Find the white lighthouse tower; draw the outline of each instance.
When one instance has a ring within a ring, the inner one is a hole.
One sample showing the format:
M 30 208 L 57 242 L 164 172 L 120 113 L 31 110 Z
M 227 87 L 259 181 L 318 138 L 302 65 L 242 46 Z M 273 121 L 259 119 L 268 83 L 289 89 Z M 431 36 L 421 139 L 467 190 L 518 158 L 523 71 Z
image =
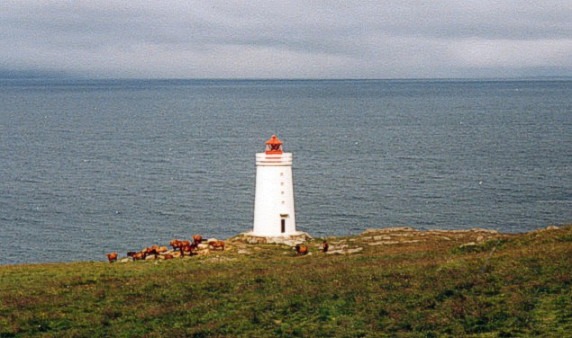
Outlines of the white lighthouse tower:
M 264 237 L 285 237 L 301 234 L 296 231 L 294 202 L 292 168 L 292 154 L 283 152 L 282 142 L 274 135 L 265 143 L 266 147 L 265 152 L 256 154 L 256 180 L 254 214 L 254 223 L 253 230 L 249 235 Z

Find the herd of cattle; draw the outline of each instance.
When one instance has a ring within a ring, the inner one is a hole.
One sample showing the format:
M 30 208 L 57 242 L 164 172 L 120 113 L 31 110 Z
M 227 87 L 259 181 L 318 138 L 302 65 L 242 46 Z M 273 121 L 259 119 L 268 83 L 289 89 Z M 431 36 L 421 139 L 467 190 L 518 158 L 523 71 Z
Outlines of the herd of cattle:
M 190 256 L 198 254 L 199 245 L 204 241 L 203 237 L 199 235 L 192 236 L 192 241 L 175 239 L 171 240 L 169 244 L 173 249 L 170 254 L 167 246 L 160 246 L 154 245 L 137 252 L 128 252 L 126 255 L 134 260 L 144 260 L 153 255 L 156 260 L 160 254 L 162 259 L 171 259 L 175 258 L 175 252 L 177 252 L 176 256 L 185 257 L 185 255 Z M 225 245 L 224 241 L 216 240 L 208 241 L 208 248 L 211 249 L 224 251 Z M 117 251 L 112 253 L 107 253 L 106 255 L 110 263 L 117 261 L 118 257 Z
M 171 240 L 169 244 L 173 249 L 171 252 L 177 252 L 177 256 L 184 257 L 186 255 L 190 256 L 198 254 L 199 245 L 203 242 L 203 237 L 199 235 L 192 236 L 192 241 L 175 239 Z M 126 255 L 134 260 L 146 260 L 147 257 L 154 256 L 155 260 L 160 254 L 162 259 L 171 259 L 175 258 L 175 254 L 169 253 L 167 246 L 160 246 L 154 245 L 137 252 L 128 252 Z M 208 242 L 208 248 L 214 250 L 219 250 L 224 251 L 226 242 L 218 240 L 212 240 Z M 304 255 L 308 254 L 309 250 L 308 246 L 299 244 L 294 247 L 298 255 Z M 110 263 L 117 261 L 118 257 L 117 251 L 112 253 L 107 253 L 106 255 Z M 327 253 L 329 246 L 325 240 L 322 245 L 322 252 Z

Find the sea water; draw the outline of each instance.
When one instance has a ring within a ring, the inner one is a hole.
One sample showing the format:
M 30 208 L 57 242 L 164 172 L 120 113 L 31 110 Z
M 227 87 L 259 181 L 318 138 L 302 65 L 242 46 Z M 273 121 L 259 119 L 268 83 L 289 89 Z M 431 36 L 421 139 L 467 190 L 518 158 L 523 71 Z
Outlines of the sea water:
M 507 232 L 523 232 L 547 226 L 572 223 L 572 81 L 550 81 L 414 80 L 402 81 L 280 81 L 184 80 L 162 81 L 124 80 L 1 80 L 0 91 L 0 264 L 106 259 L 103 253 L 117 251 L 122 255 L 154 244 L 165 245 L 173 238 L 188 238 L 194 234 L 223 239 L 252 229 L 255 175 L 255 153 L 264 151 L 264 142 L 275 133 L 294 156 L 293 172 L 297 228 L 314 236 L 357 234 L 368 228 L 410 226 L 419 229 L 466 229 L 478 227 Z

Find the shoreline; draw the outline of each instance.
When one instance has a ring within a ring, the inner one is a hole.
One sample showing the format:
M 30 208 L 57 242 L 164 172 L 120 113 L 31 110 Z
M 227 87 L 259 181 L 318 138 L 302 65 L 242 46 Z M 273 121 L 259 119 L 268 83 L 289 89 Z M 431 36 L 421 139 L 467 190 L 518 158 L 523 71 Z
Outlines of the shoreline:
M 514 233 L 503 233 L 496 230 L 482 228 L 460 229 L 443 229 L 419 230 L 412 227 L 369 228 L 359 234 L 354 235 L 338 236 L 312 237 L 309 233 L 301 232 L 292 237 L 273 237 L 265 239 L 261 237 L 249 238 L 248 231 L 222 240 L 232 248 L 263 244 L 293 247 L 297 244 L 307 243 L 314 246 L 321 244 L 323 240 L 333 243 L 343 241 L 352 242 L 361 237 L 370 239 L 365 241 L 368 246 L 390 246 L 420 243 L 431 241 L 465 241 L 468 246 L 475 245 L 497 238 L 507 238 L 516 236 L 555 230 L 572 225 L 572 224 L 559 226 L 551 225 L 526 232 Z M 70 265 L 84 263 L 108 263 L 103 255 L 99 260 L 82 260 L 63 262 L 41 262 L 10 264 L 1 264 L 0 269 L 6 267 L 39 266 Z M 339 250 L 334 247 L 329 251 L 333 253 L 346 254 L 346 250 Z M 125 254 L 121 252 L 119 262 L 127 263 Z M 361 251 L 360 247 L 349 249 L 351 253 L 356 253 Z M 203 250 L 200 256 L 211 254 Z M 173 250 L 168 250 L 165 254 L 173 254 Z M 209 241 L 216 240 L 216 238 L 210 238 Z M 358 250 L 353 252 L 350 250 Z

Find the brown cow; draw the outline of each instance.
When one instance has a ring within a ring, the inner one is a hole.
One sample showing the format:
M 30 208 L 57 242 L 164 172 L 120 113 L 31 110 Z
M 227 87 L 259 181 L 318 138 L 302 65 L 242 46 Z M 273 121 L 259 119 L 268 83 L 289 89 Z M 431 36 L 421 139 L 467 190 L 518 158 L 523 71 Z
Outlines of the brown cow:
M 181 252 L 181 257 L 184 257 L 184 253 L 187 252 L 191 256 L 195 254 L 197 254 L 196 246 L 193 244 L 189 244 L 191 245 L 184 245 L 180 248 Z
M 298 244 L 295 248 L 298 255 L 304 255 L 308 254 L 308 248 L 307 246 Z
M 329 245 L 327 241 L 323 241 L 322 248 L 322 250 L 325 254 L 328 251 L 329 247 Z
M 221 249 L 219 250 L 224 251 L 225 247 L 225 245 L 224 241 L 220 241 L 221 240 L 217 241 L 212 241 L 208 243 L 209 247 L 210 247 L 214 250 L 215 249 Z
M 152 246 L 147 248 L 142 251 L 145 252 L 145 256 L 155 255 L 154 256 L 154 257 L 156 260 L 159 253 L 158 251 L 159 247 L 155 245 Z
M 174 239 L 170 241 L 169 245 L 173 247 L 173 250 L 179 249 L 181 246 L 181 241 L 177 239 Z
M 145 260 L 145 259 L 147 255 L 145 250 L 138 252 L 133 255 L 133 259 L 136 260 Z
M 197 245 L 201 243 L 203 239 L 201 235 L 193 235 L 192 238 L 194 242 L 195 245 Z
M 117 251 L 112 253 L 107 253 L 106 255 L 110 263 L 112 263 L 116 261 L 117 261 L 118 255 Z

